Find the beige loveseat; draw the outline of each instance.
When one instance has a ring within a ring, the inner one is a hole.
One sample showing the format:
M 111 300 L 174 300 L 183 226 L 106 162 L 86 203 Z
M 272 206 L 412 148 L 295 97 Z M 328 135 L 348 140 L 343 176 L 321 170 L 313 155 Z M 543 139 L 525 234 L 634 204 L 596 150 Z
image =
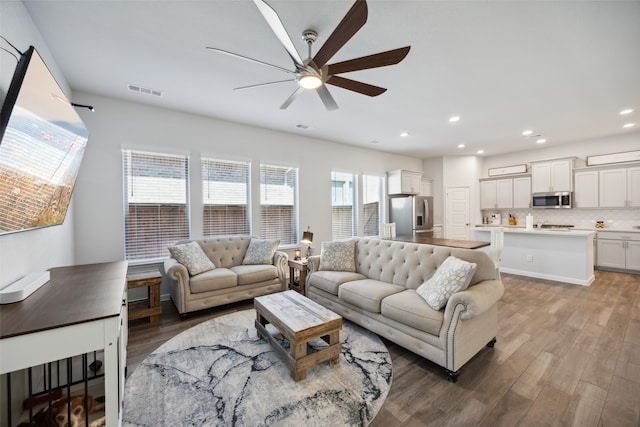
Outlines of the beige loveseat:
M 354 251 L 355 272 L 319 270 L 322 255 L 309 257 L 307 283 L 307 296 L 324 306 L 352 321 L 444 367 L 450 381 L 456 382 L 461 367 L 486 345 L 493 347 L 497 331 L 497 303 L 504 293 L 504 288 L 493 262 L 485 252 L 472 250 L 368 238 L 355 238 Z M 449 255 L 477 265 L 467 289 L 453 294 L 441 310 L 434 310 L 415 290 L 432 276 Z
M 275 251 L 271 262 L 267 264 L 257 264 L 243 265 L 252 237 L 244 235 L 233 236 L 217 236 L 204 239 L 178 241 L 176 245 L 186 244 L 194 241 L 198 243 L 206 256 L 213 264 L 215 268 L 194 275 L 190 274 L 188 269 L 173 257 L 166 260 L 164 264 L 164 269 L 170 281 L 170 295 L 182 318 L 187 313 L 285 290 L 288 256 L 283 252 Z

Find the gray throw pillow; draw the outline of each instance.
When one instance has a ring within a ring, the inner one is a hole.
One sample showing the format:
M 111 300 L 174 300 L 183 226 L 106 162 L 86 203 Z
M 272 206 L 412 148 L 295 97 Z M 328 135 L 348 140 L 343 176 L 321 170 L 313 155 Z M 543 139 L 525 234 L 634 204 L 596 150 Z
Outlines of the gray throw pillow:
M 349 240 L 326 242 L 322 243 L 319 271 L 320 270 L 354 272 L 356 271 L 355 260 L 355 241 L 351 239 Z
M 464 290 L 468 287 L 477 266 L 477 263 L 470 263 L 452 256 L 449 256 L 437 269 L 433 276 L 428 280 L 419 286 L 415 291 L 435 310 L 439 310 L 446 306 L 448 299 L 455 293 Z
M 200 246 L 195 240 L 189 243 L 173 246 L 168 248 L 173 258 L 174 258 L 181 264 L 185 266 L 191 275 L 195 275 L 216 268 L 212 261 L 208 258 Z
M 252 238 L 249 245 L 243 260 L 242 264 L 245 265 L 268 264 L 273 264 L 273 257 L 279 245 L 280 240 L 264 240 Z

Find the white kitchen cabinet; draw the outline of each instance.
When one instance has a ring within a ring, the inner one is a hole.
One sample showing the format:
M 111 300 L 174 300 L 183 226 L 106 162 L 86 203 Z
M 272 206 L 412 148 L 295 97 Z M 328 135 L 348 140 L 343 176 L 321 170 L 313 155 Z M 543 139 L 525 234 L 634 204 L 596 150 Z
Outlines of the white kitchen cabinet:
M 511 209 L 513 206 L 513 179 L 500 179 L 498 180 L 486 180 L 480 182 L 481 209 Z
M 581 171 L 574 174 L 574 184 L 575 188 L 574 195 L 574 207 L 579 208 L 590 208 L 599 206 L 598 194 L 599 184 L 599 175 L 598 171 Z
M 627 169 L 627 198 L 628 202 L 627 207 L 640 207 L 640 167 L 633 167 Z
M 395 170 L 387 172 L 388 192 L 389 195 L 398 194 L 420 194 L 422 191 L 422 173 L 413 171 L 403 170 Z
M 572 175 L 573 159 L 561 159 L 552 161 L 532 164 L 532 193 L 567 191 L 572 191 Z
M 627 169 L 611 169 L 609 170 L 601 170 L 599 173 L 599 185 L 600 207 L 625 207 L 627 200 Z
M 513 178 L 513 208 L 527 209 L 531 207 L 531 179 L 530 175 L 525 177 Z
M 434 225 L 433 228 L 433 237 L 436 238 L 442 238 L 443 236 L 443 226 L 441 225 Z
M 597 244 L 597 258 L 596 267 L 602 267 L 623 270 L 631 270 L 640 271 L 640 233 L 630 232 L 626 233 L 620 232 L 614 232 L 598 231 Z
M 433 196 L 433 181 L 429 179 L 424 179 L 423 177 L 422 182 L 422 188 L 421 195 L 424 196 Z

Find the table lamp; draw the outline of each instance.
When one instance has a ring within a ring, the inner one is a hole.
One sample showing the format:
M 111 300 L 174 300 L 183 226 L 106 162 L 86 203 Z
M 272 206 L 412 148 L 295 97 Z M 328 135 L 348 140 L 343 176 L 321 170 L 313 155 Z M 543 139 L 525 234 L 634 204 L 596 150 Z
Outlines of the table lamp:
M 304 243 L 308 245 L 307 252 L 307 258 L 311 256 L 311 246 L 313 239 L 313 234 L 310 230 L 310 226 L 309 225 L 307 231 L 303 232 L 301 243 Z

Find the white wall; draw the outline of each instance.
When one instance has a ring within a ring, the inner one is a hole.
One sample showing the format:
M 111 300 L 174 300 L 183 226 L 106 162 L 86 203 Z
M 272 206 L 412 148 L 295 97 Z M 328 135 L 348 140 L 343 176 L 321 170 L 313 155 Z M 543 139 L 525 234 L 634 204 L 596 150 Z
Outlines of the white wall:
M 91 134 L 78 179 L 74 197 L 76 227 L 75 231 L 76 259 L 78 263 L 100 262 L 124 258 L 124 247 L 121 146 L 126 145 L 162 150 L 167 149 L 190 152 L 192 177 L 199 174 L 199 152 L 226 158 L 245 158 L 252 162 L 255 180 L 260 161 L 299 166 L 299 182 L 300 232 L 310 225 L 314 235 L 314 247 L 319 251 L 320 243 L 331 239 L 331 215 L 330 174 L 331 168 L 358 173 L 381 173 L 398 168 L 422 170 L 422 160 L 349 146 L 312 138 L 263 129 L 185 113 L 127 102 L 92 94 L 74 92 L 74 102 L 93 105 L 96 111 L 92 113 L 86 110 L 79 112 Z M 192 190 L 191 206 L 192 216 L 196 219 L 192 237 L 200 237 L 202 233 L 198 219 L 201 205 L 199 192 L 195 186 Z M 253 235 L 259 234 L 255 213 Z
M 74 264 L 74 223 L 73 208 L 70 208 L 63 225 L 0 236 L 0 288 L 9 284 L 29 273 L 43 271 L 55 266 Z M 30 45 L 34 45 L 66 95 L 70 96 L 70 90 L 41 35 L 28 14 L 22 2 L 14 1 L 0 1 L 0 27 L 2 35 L 21 51 L 25 51 Z M 4 51 L 0 51 L 0 94 L 3 102 L 17 64 L 14 58 Z M 5 42 L 1 41 L 3 47 L 12 50 Z

